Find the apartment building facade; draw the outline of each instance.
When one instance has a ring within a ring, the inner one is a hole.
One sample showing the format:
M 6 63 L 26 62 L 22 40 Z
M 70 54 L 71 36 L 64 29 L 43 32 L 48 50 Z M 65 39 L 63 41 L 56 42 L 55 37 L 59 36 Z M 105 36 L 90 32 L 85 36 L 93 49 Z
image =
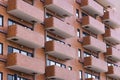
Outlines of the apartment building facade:
M 118 9 L 119 9 L 119 0 L 109 0 L 0 0 L 0 80 L 120 80 L 120 44 L 120 28 L 120 17 Z

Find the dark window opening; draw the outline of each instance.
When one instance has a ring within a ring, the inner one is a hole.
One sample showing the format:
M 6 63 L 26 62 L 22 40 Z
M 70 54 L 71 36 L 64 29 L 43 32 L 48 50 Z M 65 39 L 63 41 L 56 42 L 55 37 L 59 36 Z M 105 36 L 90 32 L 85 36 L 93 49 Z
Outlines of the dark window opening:
M 8 47 L 8 54 L 15 53 L 19 53 L 26 56 L 33 57 L 35 57 L 32 55 L 34 54 L 23 50 L 22 50 L 9 46 Z

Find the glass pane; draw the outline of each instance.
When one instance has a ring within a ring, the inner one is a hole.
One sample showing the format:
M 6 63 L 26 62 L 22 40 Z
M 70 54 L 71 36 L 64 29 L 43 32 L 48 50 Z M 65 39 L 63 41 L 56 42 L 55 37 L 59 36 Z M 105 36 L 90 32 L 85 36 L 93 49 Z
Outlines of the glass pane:
M 3 24 L 3 17 L 0 17 L 0 26 L 4 25 Z
M 19 53 L 20 51 L 17 49 L 13 48 L 13 52 Z
M 88 78 L 91 78 L 92 77 L 91 74 L 88 74 Z
M 8 75 L 7 78 L 7 80 L 13 80 L 13 76 L 12 75 Z
M 51 41 L 53 39 L 47 36 L 46 39 L 46 41 Z
M 57 63 L 56 62 L 56 66 L 62 67 L 61 66 L 61 64 Z
M 17 77 L 17 80 L 21 80 L 20 77 Z
M 3 50 L 2 49 L 2 44 L 0 44 L 0 53 L 1 55 Z
M 79 18 L 79 11 L 80 10 L 76 9 L 76 17 Z
M 66 68 L 66 65 L 62 64 L 61 67 Z
M 81 57 L 81 51 L 82 50 L 78 49 L 78 57 Z
M 27 52 L 23 51 L 21 51 L 21 55 L 22 54 L 27 56 Z
M 82 79 L 82 71 L 79 71 L 79 78 Z
M 92 77 L 93 78 L 95 79 L 95 76 L 93 74 Z
M 85 78 L 89 78 L 86 76 L 89 74 L 85 73 Z
M 12 47 L 8 47 L 8 52 L 9 54 L 13 52 L 13 48 Z
M 55 65 L 55 62 L 51 61 L 50 60 L 50 65 Z
M 2 80 L 2 73 L 0 73 L 0 80 Z
M 33 54 L 32 53 L 28 53 L 27 56 L 33 57 Z
M 68 70 L 72 70 L 72 67 L 70 66 L 69 65 Z
M 51 65 L 50 64 L 50 60 L 47 60 L 47 66 Z
M 80 37 L 80 30 L 78 28 L 77 33 L 77 37 Z
M 8 22 L 8 26 L 10 26 L 14 23 L 13 22 L 9 20 Z

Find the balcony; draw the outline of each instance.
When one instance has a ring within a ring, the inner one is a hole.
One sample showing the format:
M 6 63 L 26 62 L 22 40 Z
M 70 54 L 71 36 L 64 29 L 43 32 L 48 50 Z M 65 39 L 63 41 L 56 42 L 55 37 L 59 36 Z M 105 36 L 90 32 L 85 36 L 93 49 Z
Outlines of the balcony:
M 120 68 L 115 66 L 108 66 L 108 69 L 107 76 L 117 79 L 120 79 Z
M 86 78 L 88 79 L 84 79 L 87 80 L 97 80 L 93 78 Z
M 19 44 L 22 45 L 32 48 L 40 48 L 44 46 L 44 36 L 37 32 L 33 31 L 30 30 L 25 28 L 25 27 L 18 25 L 11 25 L 13 26 L 9 26 L 8 31 L 7 40 L 10 40 L 11 41 Z
M 30 21 L 35 21 L 39 23 L 42 23 L 44 19 L 44 14 L 42 10 L 38 8 L 33 6 L 34 5 L 31 5 L 26 2 L 22 0 L 8 0 L 8 5 L 7 12 L 12 15 L 21 19 L 25 21 L 32 22 Z
M 49 18 L 45 19 L 45 21 L 46 29 L 55 34 L 60 36 L 64 38 L 68 38 L 76 36 L 75 35 L 75 31 L 73 26 L 69 25 L 62 21 L 54 17 Z
M 73 10 L 73 6 L 65 0 L 47 0 L 45 3 L 45 7 L 49 10 L 61 16 L 62 17 L 68 17 L 72 16 L 74 11 Z
M 120 51 L 117 50 L 117 49 L 110 47 L 112 48 L 108 48 L 106 53 L 106 57 L 110 58 L 111 59 L 116 62 L 119 62 L 120 61 L 120 57 L 119 53 L 120 55 Z
M 113 28 L 120 28 L 120 21 L 119 23 L 120 17 L 119 12 L 113 11 L 108 11 L 110 12 L 106 11 L 108 12 L 104 12 L 103 21 L 107 24 L 111 26 Z
M 98 52 L 103 52 L 101 53 L 106 52 L 106 44 L 103 42 L 91 36 L 87 36 L 83 38 L 83 47 L 91 51 Z
M 40 74 L 44 74 L 45 72 L 45 65 L 44 61 L 42 61 L 38 59 L 30 57 L 17 53 L 12 53 L 8 55 L 7 60 L 7 66 L 6 67 L 13 70 L 26 73 L 29 74 L 37 73 Z
M 76 80 L 76 73 L 74 71 L 70 71 L 64 68 L 56 66 L 48 66 L 46 69 L 46 75 L 48 79 L 61 80 Z M 73 76 L 73 74 L 74 74 L 74 75 Z
M 97 1 L 91 0 L 81 0 L 81 9 L 82 9 L 93 16 L 97 14 L 97 15 L 102 16 L 104 14 L 103 11 L 103 7 L 96 2 Z
M 119 32 L 112 29 L 106 29 L 104 36 L 104 39 L 114 44 L 119 44 L 120 42 L 120 37 L 118 37 L 120 34 Z
M 115 4 L 119 2 L 115 0 L 95 0 L 102 5 L 102 6 L 107 7 L 109 6 L 114 7 L 117 5 Z
M 97 20 L 89 16 L 84 16 L 82 19 L 82 27 L 89 31 L 90 31 L 96 34 L 104 34 L 105 33 L 105 29 L 104 24 Z
M 107 63 L 104 61 L 94 57 L 90 56 L 91 57 L 85 57 L 84 60 L 84 67 L 90 69 L 88 70 L 92 70 L 98 72 L 107 72 L 108 68 L 107 70 Z M 102 68 L 101 66 L 102 63 Z
M 68 45 L 60 43 L 62 42 L 55 41 L 48 41 L 48 43 L 47 41 L 45 45 L 46 53 L 57 58 L 64 60 L 69 60 L 75 58 L 75 54 L 76 50 L 73 48 L 68 46 Z

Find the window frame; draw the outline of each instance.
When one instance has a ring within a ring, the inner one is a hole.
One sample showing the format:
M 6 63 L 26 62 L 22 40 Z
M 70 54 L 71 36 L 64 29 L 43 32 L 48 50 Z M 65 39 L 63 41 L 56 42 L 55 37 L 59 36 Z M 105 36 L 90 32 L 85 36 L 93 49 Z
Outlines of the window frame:
M 21 25 L 21 26 L 31 30 L 34 30 L 33 26 L 32 28 L 20 23 L 11 19 L 8 19 L 8 27 L 12 26 L 13 25 L 17 25 L 15 24 Z M 13 22 L 12 23 L 12 25 L 9 25 L 9 21 Z
M 81 50 L 82 49 L 78 49 L 78 58 L 81 58 L 82 57 Z
M 76 9 L 76 14 L 75 15 L 78 19 L 80 16 L 80 14 L 79 9 Z
M 51 65 L 51 62 L 54 62 L 54 67 L 55 66 L 59 66 L 57 64 L 61 65 L 59 67 L 66 68 L 66 65 L 52 60 L 48 59 L 47 60 L 46 66 L 47 65 L 48 66 L 53 66 L 53 65 Z M 64 66 L 65 67 L 63 67 L 63 66 Z
M 81 36 L 80 29 L 77 29 L 77 37 L 80 38 Z
M 82 70 L 79 70 L 79 76 L 80 80 L 83 80 L 83 74 Z
M 16 52 L 13 52 L 13 49 L 17 49 L 18 51 L 19 49 L 19 54 L 25 55 L 21 53 L 22 51 L 27 53 L 28 54 L 24 56 L 33 57 L 34 57 L 34 53 L 32 52 L 33 53 L 23 50 L 10 46 L 8 46 L 8 54 L 15 53 Z M 12 50 L 11 49 L 12 52 L 9 53 L 9 48 L 11 48 Z M 31 54 L 31 56 L 28 55 Z
M 4 18 L 1 14 L 0 17 L 2 19 L 2 23 L 1 23 L 0 27 L 3 27 L 4 23 Z
M 1 50 L 0 55 L 3 55 L 3 43 L 0 43 L 1 47 Z

